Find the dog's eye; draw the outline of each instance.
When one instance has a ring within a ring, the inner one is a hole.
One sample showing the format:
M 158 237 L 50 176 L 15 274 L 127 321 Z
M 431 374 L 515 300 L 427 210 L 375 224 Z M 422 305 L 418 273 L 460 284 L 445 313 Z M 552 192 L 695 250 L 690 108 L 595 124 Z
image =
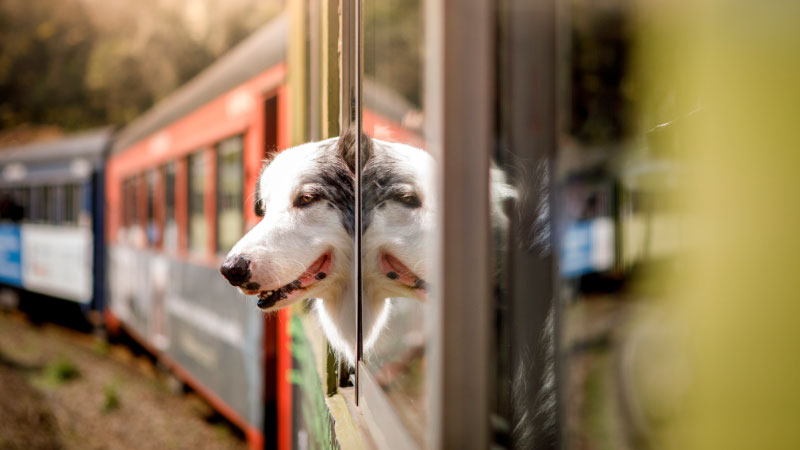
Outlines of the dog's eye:
M 412 193 L 404 193 L 396 195 L 393 199 L 407 207 L 412 208 L 417 208 L 421 206 L 421 202 L 418 196 Z
M 304 194 L 298 195 L 294 202 L 294 206 L 300 207 L 304 207 L 309 205 L 313 203 L 319 199 L 319 195 L 309 194 Z

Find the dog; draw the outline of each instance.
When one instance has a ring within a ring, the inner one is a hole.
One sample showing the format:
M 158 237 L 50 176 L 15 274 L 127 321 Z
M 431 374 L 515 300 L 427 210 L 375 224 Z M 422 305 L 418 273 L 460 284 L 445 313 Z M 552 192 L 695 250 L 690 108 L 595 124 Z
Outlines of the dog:
M 365 349 L 372 349 L 390 315 L 392 302 L 388 299 L 414 299 L 422 302 L 427 299 L 434 231 L 436 223 L 435 172 L 435 163 L 430 154 L 423 150 L 409 145 L 373 140 L 369 156 L 364 167 L 362 179 L 363 193 L 363 219 L 362 250 L 364 294 L 364 309 L 376 318 L 372 328 L 365 328 Z
M 354 367 L 357 335 L 353 268 L 355 220 L 355 133 L 351 131 L 341 137 L 302 145 L 285 150 L 266 161 L 257 181 L 255 207 L 261 221 L 234 245 L 220 269 L 223 276 L 246 295 L 257 295 L 257 307 L 266 312 L 273 312 L 305 299 L 313 299 L 313 309 L 328 340 L 338 356 L 348 364 Z M 374 140 L 362 135 L 363 198 L 362 209 L 364 248 L 362 323 L 365 338 L 364 353 L 370 352 L 390 313 L 387 298 L 400 296 L 425 299 L 427 269 L 425 256 L 426 236 L 433 226 L 432 191 L 433 159 L 422 150 L 405 145 Z

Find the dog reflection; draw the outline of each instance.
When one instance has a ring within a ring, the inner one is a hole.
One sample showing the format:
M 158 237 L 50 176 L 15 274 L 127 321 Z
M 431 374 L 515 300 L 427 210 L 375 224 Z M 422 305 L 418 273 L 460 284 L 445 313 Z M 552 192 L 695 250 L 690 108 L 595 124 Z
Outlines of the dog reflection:
M 261 221 L 233 246 L 220 270 L 224 277 L 246 295 L 257 295 L 257 306 L 264 311 L 273 312 L 305 299 L 313 299 L 313 307 L 323 331 L 339 357 L 351 365 L 355 365 L 356 332 L 353 272 L 355 133 L 349 132 L 340 137 L 287 149 L 265 163 L 257 182 L 255 207 Z M 362 320 L 365 353 L 369 352 L 384 326 L 390 310 L 389 297 L 425 298 L 426 290 L 428 236 L 433 226 L 432 187 L 433 159 L 424 151 L 406 145 L 374 140 L 362 135 L 363 192 L 363 258 L 364 262 Z

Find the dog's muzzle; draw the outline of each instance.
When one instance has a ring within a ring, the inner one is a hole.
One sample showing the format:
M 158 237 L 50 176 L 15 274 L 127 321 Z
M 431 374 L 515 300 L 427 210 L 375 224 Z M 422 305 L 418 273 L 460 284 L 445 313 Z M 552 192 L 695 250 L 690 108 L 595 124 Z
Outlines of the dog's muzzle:
M 234 255 L 227 258 L 219 270 L 232 286 L 241 286 L 249 281 L 251 274 L 249 267 L 250 260 L 240 255 Z

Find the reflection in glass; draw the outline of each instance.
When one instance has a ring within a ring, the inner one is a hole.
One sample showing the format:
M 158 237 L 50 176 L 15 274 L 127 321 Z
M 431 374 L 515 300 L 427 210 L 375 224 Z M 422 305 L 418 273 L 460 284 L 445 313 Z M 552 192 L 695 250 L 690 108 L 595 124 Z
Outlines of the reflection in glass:
M 365 334 L 365 362 L 371 376 L 383 390 L 411 437 L 421 445 L 424 441 L 426 420 L 425 395 L 425 346 L 427 339 L 425 332 L 426 303 L 432 301 L 427 295 L 432 244 L 430 237 L 435 221 L 434 160 L 424 149 L 422 99 L 424 95 L 423 72 L 424 27 L 421 1 L 369 0 L 364 2 L 364 32 L 363 125 L 365 133 L 373 138 L 372 151 L 365 165 L 361 179 L 363 203 L 362 255 L 364 271 L 365 333 L 369 309 L 383 312 L 375 318 L 379 333 Z
M 563 46 L 557 58 L 560 72 L 566 75 L 565 86 L 557 105 L 563 116 L 560 132 L 557 179 L 558 226 L 560 267 L 558 281 L 562 315 L 560 335 L 563 374 L 564 442 L 566 448 L 592 449 L 653 447 L 662 429 L 674 418 L 685 378 L 681 359 L 674 351 L 676 332 L 666 307 L 667 288 L 660 278 L 678 269 L 680 209 L 672 199 L 681 179 L 678 140 L 681 124 L 696 121 L 695 104 L 687 104 L 676 89 L 676 82 L 631 64 L 636 46 L 636 13 L 625 3 L 604 5 L 572 2 L 558 33 Z M 652 92 L 644 91 L 646 85 L 658 87 Z

